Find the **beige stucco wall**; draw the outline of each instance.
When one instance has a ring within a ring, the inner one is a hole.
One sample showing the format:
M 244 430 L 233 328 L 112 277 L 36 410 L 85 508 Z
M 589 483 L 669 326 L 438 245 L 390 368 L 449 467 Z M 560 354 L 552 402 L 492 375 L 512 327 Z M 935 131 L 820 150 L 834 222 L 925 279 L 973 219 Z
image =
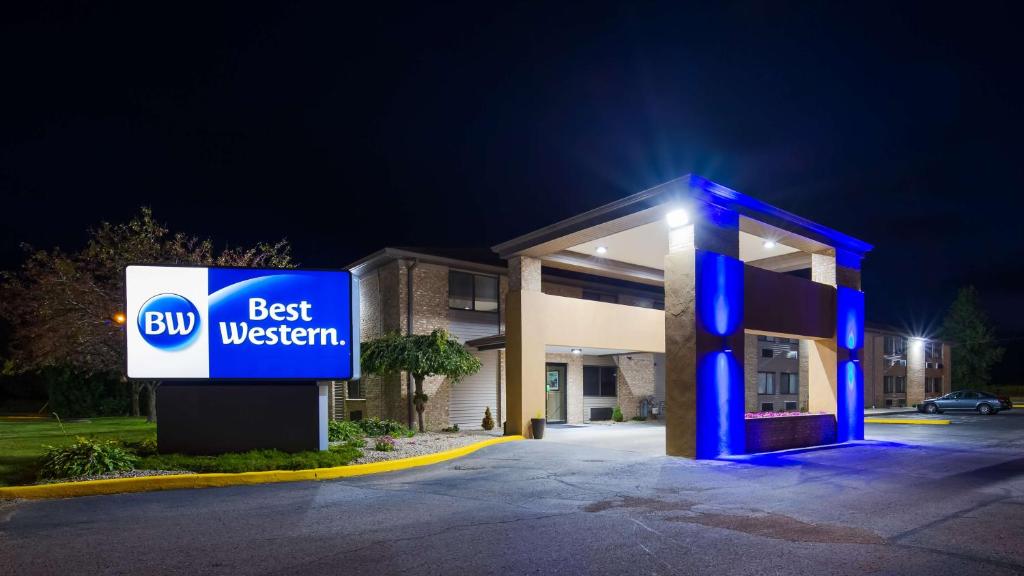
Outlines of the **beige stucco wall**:
M 545 405 L 544 386 L 545 345 L 634 350 L 642 352 L 665 352 L 665 324 L 663 311 L 549 295 L 535 290 L 512 291 L 508 297 L 507 354 L 507 383 L 510 433 L 528 433 L 530 419 L 537 413 L 543 413 Z

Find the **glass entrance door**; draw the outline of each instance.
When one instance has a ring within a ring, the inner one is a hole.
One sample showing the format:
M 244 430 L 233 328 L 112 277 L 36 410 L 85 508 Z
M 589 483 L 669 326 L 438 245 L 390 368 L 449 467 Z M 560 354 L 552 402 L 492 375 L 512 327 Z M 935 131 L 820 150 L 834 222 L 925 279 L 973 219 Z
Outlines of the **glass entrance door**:
M 567 364 L 552 364 L 550 363 L 546 365 L 546 379 L 545 383 L 546 395 L 546 418 L 548 422 L 565 422 L 567 411 L 566 400 L 567 396 L 566 392 L 567 382 Z

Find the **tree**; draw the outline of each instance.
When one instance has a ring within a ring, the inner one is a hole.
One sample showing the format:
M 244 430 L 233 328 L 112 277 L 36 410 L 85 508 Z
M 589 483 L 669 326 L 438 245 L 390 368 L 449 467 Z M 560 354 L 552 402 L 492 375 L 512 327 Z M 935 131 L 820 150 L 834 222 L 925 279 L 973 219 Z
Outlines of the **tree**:
M 444 329 L 436 329 L 428 335 L 404 335 L 393 333 L 361 344 L 361 369 L 368 374 L 383 375 L 405 372 L 412 374 L 415 385 L 413 401 L 418 415 L 418 427 L 420 432 L 424 431 L 423 413 L 429 397 L 422 391 L 425 378 L 432 376 L 444 376 L 456 383 L 463 378 L 476 372 L 481 368 L 481 363 Z
M 254 267 L 292 267 L 289 244 L 283 240 L 273 244 L 259 244 L 250 248 L 226 248 L 216 254 L 212 241 L 181 233 L 173 233 L 153 219 L 151 209 L 143 208 L 137 216 L 122 224 L 101 223 L 99 227 L 90 231 L 86 246 L 77 253 L 68 253 L 57 248 L 47 251 L 24 246 L 29 255 L 20 271 L 3 273 L 0 288 L 0 313 L 12 326 L 10 344 L 11 360 L 17 371 L 34 371 L 56 366 L 69 367 L 88 373 L 115 373 L 126 383 L 124 322 L 132 320 L 124 318 L 124 270 L 128 264 L 202 265 Z M 148 390 L 148 420 L 156 421 L 156 381 L 132 381 L 132 408 L 134 416 L 139 414 L 139 394 L 142 386 Z
M 983 387 L 989 384 L 991 377 L 991 369 L 1002 359 L 1005 349 L 996 345 L 995 334 L 987 315 L 981 307 L 977 292 L 972 285 L 960 289 L 944 320 L 943 329 L 943 337 L 952 343 L 952 380 L 955 388 L 976 387 Z

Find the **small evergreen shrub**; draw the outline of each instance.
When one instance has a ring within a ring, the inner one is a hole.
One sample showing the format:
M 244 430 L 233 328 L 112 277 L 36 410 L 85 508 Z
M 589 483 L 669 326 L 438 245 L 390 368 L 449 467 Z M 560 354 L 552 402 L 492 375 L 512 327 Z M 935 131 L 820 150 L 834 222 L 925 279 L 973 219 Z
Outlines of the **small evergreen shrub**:
M 612 416 L 613 421 L 618 422 L 624 422 L 624 417 L 621 410 L 620 406 L 615 406 Z
M 489 407 L 489 406 L 485 408 L 485 413 L 482 422 L 482 428 L 487 431 L 494 429 L 495 423 Z
M 459 432 L 459 427 L 457 423 L 453 425 L 442 429 L 442 432 L 448 432 L 450 433 Z
M 396 450 L 396 444 L 395 439 L 388 435 L 383 435 L 376 438 L 375 443 L 375 449 L 379 451 L 389 452 Z
M 331 420 L 328 424 L 328 437 L 330 442 L 349 442 L 362 439 L 366 434 L 360 426 L 356 422 Z
M 97 475 L 133 469 L 139 458 L 115 441 L 100 441 L 79 437 L 73 444 L 57 447 L 47 446 L 47 451 L 42 458 L 40 466 L 40 477 L 48 479 L 73 478 L 78 476 Z
M 122 442 L 122 445 L 128 450 L 138 456 L 149 456 L 157 453 L 157 440 L 155 436 L 151 436 L 141 440 L 129 442 Z
M 632 417 L 632 420 L 635 421 L 645 421 L 648 419 L 643 416 L 639 415 Z

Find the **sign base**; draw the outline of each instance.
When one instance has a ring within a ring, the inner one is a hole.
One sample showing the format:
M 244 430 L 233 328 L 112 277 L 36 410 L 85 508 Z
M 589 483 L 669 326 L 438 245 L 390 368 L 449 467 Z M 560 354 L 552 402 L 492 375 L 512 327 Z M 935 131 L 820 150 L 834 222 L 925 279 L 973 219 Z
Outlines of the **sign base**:
M 207 381 L 162 383 L 157 389 L 158 410 L 157 439 L 159 452 L 210 455 L 261 449 L 275 449 L 287 452 L 327 450 L 327 386 L 315 383 L 268 383 L 242 382 L 220 383 Z

